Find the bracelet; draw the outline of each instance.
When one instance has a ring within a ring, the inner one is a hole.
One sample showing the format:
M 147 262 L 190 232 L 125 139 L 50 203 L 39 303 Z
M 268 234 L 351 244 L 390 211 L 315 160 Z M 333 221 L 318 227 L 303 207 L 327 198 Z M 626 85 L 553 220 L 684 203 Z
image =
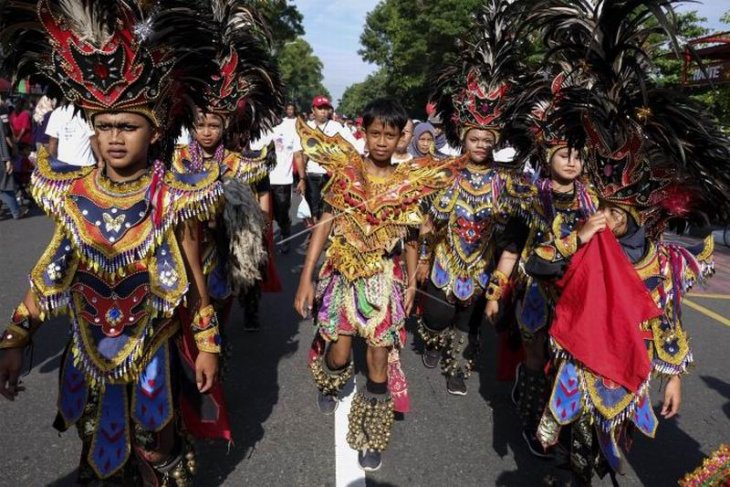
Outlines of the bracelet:
M 196 333 L 194 337 L 196 345 L 199 351 L 211 353 L 221 353 L 221 342 L 220 335 L 217 328 L 210 328 Z
M 497 301 L 502 298 L 509 284 L 509 277 L 499 270 L 495 270 L 491 275 L 488 286 L 486 290 L 485 296 L 488 301 Z
M 199 351 L 213 353 L 221 353 L 221 340 L 219 332 L 219 326 L 217 316 L 212 304 L 200 309 L 196 312 L 192 320 L 191 326 L 196 344 Z
M 432 247 L 435 237 L 432 232 L 426 234 L 421 236 L 419 240 L 419 261 L 423 261 L 430 262 L 432 254 Z
M 31 340 L 32 334 L 35 330 L 30 321 L 30 312 L 23 302 L 15 310 L 12 316 L 10 325 L 5 330 L 0 338 L 0 349 L 23 348 L 29 344 Z

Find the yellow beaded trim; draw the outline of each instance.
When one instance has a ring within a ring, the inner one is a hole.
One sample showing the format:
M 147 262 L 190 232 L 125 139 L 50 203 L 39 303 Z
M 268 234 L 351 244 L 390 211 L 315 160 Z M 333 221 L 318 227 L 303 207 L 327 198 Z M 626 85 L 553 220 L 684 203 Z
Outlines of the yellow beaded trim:
M 217 327 L 216 327 L 196 333 L 194 338 L 199 351 L 211 353 L 221 353 L 221 348 L 219 342 L 219 335 Z
M 216 353 L 220 353 L 221 349 L 217 316 L 214 308 L 212 304 L 199 309 L 195 314 L 191 324 L 198 350 L 202 352 Z
M 21 302 L 12 315 L 12 319 L 11 323 L 0 338 L 0 349 L 21 348 L 25 347 L 30 343 L 32 334 L 34 329 L 29 320 L 31 316 L 29 311 L 25 304 Z

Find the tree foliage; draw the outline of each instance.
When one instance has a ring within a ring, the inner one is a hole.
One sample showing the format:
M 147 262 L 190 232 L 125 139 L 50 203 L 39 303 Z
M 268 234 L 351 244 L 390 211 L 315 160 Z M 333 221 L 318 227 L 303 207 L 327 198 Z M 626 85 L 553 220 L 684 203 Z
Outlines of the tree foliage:
M 352 84 L 346 88 L 338 104 L 337 111 L 342 114 L 353 117 L 359 116 L 366 105 L 374 99 L 388 95 L 386 87 L 387 77 L 385 70 L 381 69 L 369 75 L 363 82 Z
M 655 60 L 658 70 L 656 82 L 661 85 L 679 85 L 682 81 L 683 59 L 670 55 L 670 49 L 662 36 L 657 35 L 649 40 L 658 50 Z M 724 126 L 730 129 L 730 85 L 691 87 L 692 96 L 706 104 L 712 113 L 716 116 Z M 677 13 L 677 19 L 679 26 L 680 42 L 686 42 L 710 34 L 709 30 L 703 26 L 708 20 L 699 16 L 696 11 Z M 723 22 L 730 23 L 730 10 L 722 18 Z
M 297 37 L 304 35 L 304 29 L 302 23 L 303 17 L 295 5 L 289 4 L 287 0 L 249 0 L 248 3 L 259 11 L 269 26 L 272 38 L 274 52 L 279 53 L 286 43 L 296 40 Z
M 293 41 L 284 44 L 278 56 L 278 61 L 285 87 L 288 100 L 293 101 L 300 109 L 309 107 L 314 96 L 323 94 L 329 97 L 329 93 L 322 83 L 323 79 L 322 71 L 323 65 L 321 61 L 314 53 L 310 44 L 301 37 Z
M 473 13 L 482 0 L 434 0 L 427 2 L 423 0 L 383 0 L 368 14 L 365 27 L 360 39 L 362 48 L 359 52 L 365 61 L 379 65 L 385 93 L 398 98 L 413 115 L 422 116 L 430 94 L 433 79 L 443 65 L 454 60 L 458 53 L 456 39 L 460 38 L 473 24 Z

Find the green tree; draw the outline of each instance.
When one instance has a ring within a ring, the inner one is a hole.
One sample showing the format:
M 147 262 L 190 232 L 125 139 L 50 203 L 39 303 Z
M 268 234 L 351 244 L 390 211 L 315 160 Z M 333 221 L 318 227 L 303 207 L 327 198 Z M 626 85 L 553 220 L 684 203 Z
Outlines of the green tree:
M 363 59 L 379 66 L 385 79 L 384 92 L 398 98 L 414 116 L 422 116 L 431 91 L 433 79 L 443 65 L 454 60 L 458 53 L 456 39 L 462 37 L 473 24 L 473 13 L 482 0 L 434 0 L 427 2 L 423 0 L 383 0 L 368 14 L 365 27 L 360 39 L 362 48 L 359 52 Z
M 294 40 L 305 33 L 302 23 L 303 17 L 295 5 L 291 5 L 285 0 L 249 0 L 248 4 L 257 9 L 261 14 L 268 25 L 272 38 L 274 52 L 279 53 L 286 43 Z
M 648 40 L 656 49 L 655 63 L 659 71 L 656 80 L 659 85 L 677 85 L 681 83 L 684 60 L 673 55 L 663 36 L 656 35 Z M 706 104 L 710 110 L 726 128 L 730 128 L 730 84 L 713 86 L 698 86 L 686 88 L 692 96 Z M 707 19 L 699 16 L 696 11 L 677 14 L 677 19 L 680 36 L 680 42 L 687 41 L 710 34 L 710 30 L 702 25 L 706 23 Z M 730 23 L 730 10 L 722 18 L 723 22 Z
M 284 44 L 278 56 L 279 65 L 286 92 L 287 98 L 292 101 L 301 109 L 309 106 L 313 97 L 319 94 L 330 96 L 329 92 L 323 85 L 323 77 L 322 73 L 323 65 L 321 61 L 314 53 L 312 48 L 308 42 L 301 38 Z
M 388 94 L 386 87 L 387 79 L 387 74 L 382 68 L 366 77 L 365 81 L 348 86 L 345 90 L 338 104 L 337 111 L 348 116 L 356 117 L 360 115 L 363 109 L 370 101 Z
M 657 83 L 661 85 L 666 84 L 677 84 L 681 82 L 682 71 L 683 67 L 683 59 L 670 55 L 672 51 L 672 47 L 667 45 L 666 37 L 660 34 L 656 34 L 650 37 L 649 41 L 656 51 L 655 63 L 659 71 L 657 78 Z M 709 33 L 708 29 L 701 25 L 707 22 L 707 19 L 698 15 L 697 11 L 691 11 L 677 14 L 678 31 L 680 36 L 680 42 L 689 40 L 703 36 Z

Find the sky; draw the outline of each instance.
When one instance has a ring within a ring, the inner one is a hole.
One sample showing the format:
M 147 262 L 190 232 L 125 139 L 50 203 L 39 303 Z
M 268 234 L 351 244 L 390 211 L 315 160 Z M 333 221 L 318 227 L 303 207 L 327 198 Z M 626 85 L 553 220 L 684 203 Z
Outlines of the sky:
M 292 0 L 302 14 L 306 40 L 312 45 L 315 53 L 323 62 L 324 84 L 331 93 L 333 104 L 337 104 L 347 86 L 363 81 L 367 75 L 375 71 L 377 66 L 363 62 L 357 51 L 361 48 L 359 41 L 367 13 L 377 5 L 378 0 Z M 701 17 L 707 18 L 707 26 L 712 30 L 730 30 L 730 26 L 721 24 L 720 18 L 724 12 L 730 10 L 730 0 L 703 0 L 699 3 L 689 3 L 680 7 L 680 11 L 697 10 Z
M 344 91 L 349 85 L 363 81 L 367 75 L 377 70 L 375 65 L 365 63 L 357 52 L 361 48 L 359 39 L 363 29 L 367 13 L 378 4 L 378 0 L 296 0 L 292 2 L 303 15 L 303 23 L 305 30 L 305 39 L 312 45 L 314 52 L 321 60 L 323 64 L 324 84 L 328 89 L 336 106 Z

